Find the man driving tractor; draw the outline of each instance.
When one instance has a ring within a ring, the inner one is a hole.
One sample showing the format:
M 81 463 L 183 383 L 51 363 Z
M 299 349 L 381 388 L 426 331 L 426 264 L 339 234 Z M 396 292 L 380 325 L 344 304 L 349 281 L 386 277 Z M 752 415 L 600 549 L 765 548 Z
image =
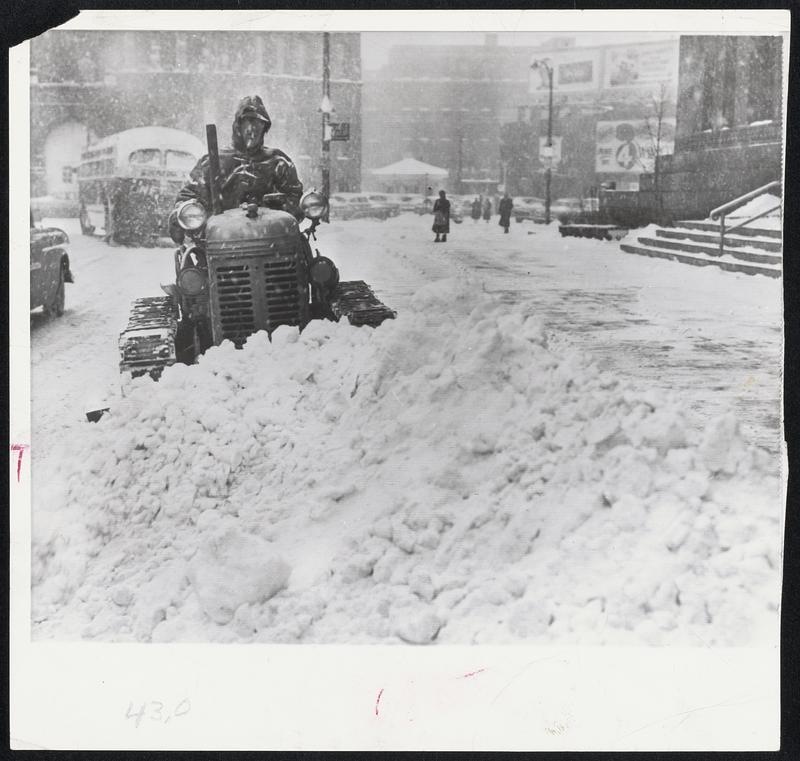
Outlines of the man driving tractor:
M 302 219 L 299 203 L 304 187 L 298 178 L 295 166 L 289 156 L 279 149 L 263 147 L 264 137 L 271 127 L 271 120 L 261 98 L 257 95 L 244 97 L 237 107 L 232 127 L 232 146 L 219 151 L 220 175 L 217 186 L 223 210 L 235 208 L 244 203 L 259 203 L 266 193 L 283 193 L 286 197 L 284 209 Z M 188 200 L 197 200 L 207 209 L 212 207 L 209 176 L 211 168 L 208 155 L 201 158 L 190 174 L 190 181 L 178 192 L 175 207 Z M 177 243 L 183 239 L 183 230 L 178 226 L 174 209 L 170 217 L 170 234 Z

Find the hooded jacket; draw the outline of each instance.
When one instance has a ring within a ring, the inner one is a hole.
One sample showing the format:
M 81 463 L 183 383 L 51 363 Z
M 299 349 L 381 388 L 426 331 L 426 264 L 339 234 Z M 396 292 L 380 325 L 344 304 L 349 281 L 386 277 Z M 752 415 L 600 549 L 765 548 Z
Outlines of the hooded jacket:
M 261 98 L 256 95 L 244 97 L 237 107 L 233 121 L 231 145 L 219 151 L 220 176 L 217 188 L 221 194 L 223 210 L 235 208 L 244 203 L 259 203 L 265 194 L 279 192 L 287 196 L 286 210 L 299 216 L 299 202 L 304 187 L 298 178 L 295 166 L 287 154 L 278 149 L 264 147 L 263 140 L 253 151 L 247 152 L 241 132 L 241 122 L 246 117 L 253 117 L 265 122 L 264 137 L 271 127 L 271 121 Z M 187 200 L 197 200 L 209 211 L 212 205 L 209 180 L 210 170 L 209 156 L 205 154 L 190 173 L 189 182 L 181 189 L 176 199 L 176 206 Z

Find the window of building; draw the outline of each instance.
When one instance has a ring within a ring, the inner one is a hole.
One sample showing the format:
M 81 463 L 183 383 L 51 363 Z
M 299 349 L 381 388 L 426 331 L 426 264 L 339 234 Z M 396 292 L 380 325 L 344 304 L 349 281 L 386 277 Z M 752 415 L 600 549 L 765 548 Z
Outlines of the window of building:
M 178 33 L 175 40 L 175 67 L 180 70 L 185 70 L 187 66 L 187 52 L 188 42 L 185 33 Z
M 269 63 L 268 70 L 274 74 L 280 74 L 285 73 L 286 61 L 286 45 L 283 36 L 278 34 L 268 34 L 265 50 Z
M 157 39 L 152 39 L 149 45 L 148 52 L 148 65 L 150 69 L 159 70 L 162 68 L 161 53 L 161 45 Z
M 781 104 L 781 49 L 782 41 L 780 37 L 758 37 L 753 40 L 748 63 L 747 104 L 746 120 L 748 124 L 779 119 Z
M 701 112 L 701 130 L 709 131 L 715 128 L 719 121 L 719 109 L 715 93 L 720 86 L 721 58 L 722 49 L 714 44 L 704 57 L 702 81 Z
M 315 72 L 315 53 L 313 41 L 309 35 L 303 35 L 301 42 L 300 70 L 297 73 L 306 76 L 312 76 Z M 321 62 L 319 67 L 321 70 Z
M 736 37 L 727 37 L 724 42 L 722 81 L 722 98 L 720 108 L 720 116 L 717 128 L 722 129 L 734 126 L 734 112 L 737 89 L 736 72 L 737 52 L 739 41 Z
M 125 70 L 131 70 L 136 66 L 137 60 L 137 49 L 135 32 L 121 32 L 115 39 L 113 48 L 119 67 Z
M 201 37 L 198 33 L 190 33 L 186 39 L 186 50 L 187 60 L 190 66 L 201 72 L 208 71 L 210 62 L 210 51 L 205 39 Z

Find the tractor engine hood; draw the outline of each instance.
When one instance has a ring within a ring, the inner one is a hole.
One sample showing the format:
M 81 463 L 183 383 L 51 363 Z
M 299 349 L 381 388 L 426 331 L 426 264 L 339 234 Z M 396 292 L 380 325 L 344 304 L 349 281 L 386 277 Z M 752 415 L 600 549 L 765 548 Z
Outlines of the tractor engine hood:
M 223 243 L 229 241 L 252 241 L 276 238 L 285 238 L 299 235 L 298 223 L 294 216 L 288 212 L 261 207 L 253 208 L 249 210 L 240 208 L 228 210 L 221 214 L 211 216 L 206 223 L 206 239 L 208 243 Z

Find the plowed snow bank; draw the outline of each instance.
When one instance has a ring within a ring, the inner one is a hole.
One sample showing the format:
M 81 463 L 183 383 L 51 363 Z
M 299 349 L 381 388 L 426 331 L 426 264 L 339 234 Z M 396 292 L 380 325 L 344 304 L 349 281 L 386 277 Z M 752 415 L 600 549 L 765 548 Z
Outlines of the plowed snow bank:
M 254 336 L 240 352 L 228 344 L 212 349 L 194 367 L 174 366 L 158 384 L 139 378 L 120 405 L 70 445 L 44 509 L 34 513 L 33 594 L 35 636 L 154 640 L 465 643 L 519 641 L 747 644 L 776 636 L 780 549 L 765 538 L 778 536 L 780 490 L 759 451 L 743 445 L 732 418 L 721 418 L 700 437 L 691 432 L 676 401 L 630 387 L 576 353 L 558 354 L 548 348 L 542 321 L 452 280 L 419 290 L 410 309 L 375 331 L 324 322 L 313 323 L 301 334 L 289 329 Z

